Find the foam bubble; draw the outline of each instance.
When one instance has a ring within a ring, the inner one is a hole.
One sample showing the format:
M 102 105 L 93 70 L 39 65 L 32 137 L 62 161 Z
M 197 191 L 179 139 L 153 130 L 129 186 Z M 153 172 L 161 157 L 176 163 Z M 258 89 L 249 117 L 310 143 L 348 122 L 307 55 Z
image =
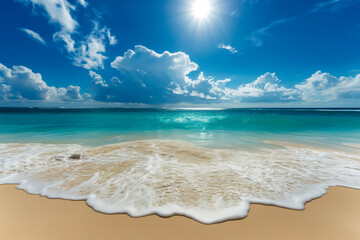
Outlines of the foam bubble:
M 278 148 L 263 148 L 256 151 L 223 150 L 202 148 L 183 141 L 155 140 L 147 140 L 94 147 L 90 147 L 71 144 L 0 144 L 0 184 L 10 183 L 19 184 L 18 188 L 52 198 L 59 198 L 79 200 L 84 199 L 92 208 L 105 213 L 127 213 L 132 216 L 142 216 L 154 213 L 163 216 L 170 216 L 174 214 L 180 214 L 188 216 L 204 223 L 212 223 L 230 219 L 246 217 L 251 203 L 271 204 L 294 209 L 303 209 L 305 202 L 324 194 L 329 186 L 342 186 L 360 188 L 360 157 L 357 153 L 336 151 L 280 142 L 266 142 L 270 144 L 277 144 Z

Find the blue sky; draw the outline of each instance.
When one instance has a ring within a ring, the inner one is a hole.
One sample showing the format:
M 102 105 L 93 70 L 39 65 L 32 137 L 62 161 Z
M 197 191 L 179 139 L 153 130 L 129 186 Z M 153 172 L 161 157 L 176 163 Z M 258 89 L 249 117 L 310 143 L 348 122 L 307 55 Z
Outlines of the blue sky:
M 0 106 L 70 106 L 81 107 L 104 106 L 176 106 L 283 107 L 360 107 L 360 1 L 356 0 L 236 0 L 221 1 L 217 0 L 122 0 L 4 0 L 0 9 Z M 204 12 L 200 17 L 197 3 Z

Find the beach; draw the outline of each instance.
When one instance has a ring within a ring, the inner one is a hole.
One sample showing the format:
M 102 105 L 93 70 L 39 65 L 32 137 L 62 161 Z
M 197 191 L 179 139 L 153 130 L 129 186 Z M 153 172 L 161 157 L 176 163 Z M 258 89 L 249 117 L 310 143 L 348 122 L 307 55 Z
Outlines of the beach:
M 13 240 L 23 239 L 30 240 L 84 239 L 88 240 L 105 239 L 109 240 L 114 239 L 152 239 L 156 240 L 167 239 L 301 239 L 360 239 L 360 190 L 340 187 L 333 187 L 329 189 L 327 194 L 306 204 L 305 210 L 301 211 L 257 204 L 251 204 L 249 215 L 245 219 L 228 221 L 221 223 L 206 225 L 189 218 L 181 216 L 176 216 L 165 218 L 154 215 L 137 218 L 133 218 L 124 214 L 117 214 L 109 215 L 97 212 L 88 207 L 84 201 L 76 201 L 57 199 L 50 199 L 36 195 L 32 195 L 20 190 L 15 189 L 15 185 L 1 185 L 0 190 L 0 239 Z
M 0 239 L 131 239 L 360 239 L 360 190 L 360 169 L 360 112 L 352 110 L 290 109 L 286 110 L 270 109 L 181 110 L 147 109 L 4 109 L 0 114 Z
M 360 240 L 360 47 L 360 0 L 261 1 L 257 0 L 173 0 L 169 1 L 125 0 L 15 0 L 2 3 L 0 10 L 0 28 L 7 34 L 0 41 L 0 240 L 242 240 Z

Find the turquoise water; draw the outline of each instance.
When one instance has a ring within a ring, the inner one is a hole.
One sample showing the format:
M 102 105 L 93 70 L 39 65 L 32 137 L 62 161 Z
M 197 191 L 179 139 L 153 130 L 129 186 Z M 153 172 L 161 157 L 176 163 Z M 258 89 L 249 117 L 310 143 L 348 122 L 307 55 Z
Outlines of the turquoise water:
M 0 110 L 0 142 L 5 143 L 33 142 L 48 143 L 74 143 L 91 146 L 97 146 L 134 140 L 151 139 L 184 140 L 205 147 L 228 148 L 244 148 L 261 145 L 263 140 L 274 140 L 313 144 L 330 144 L 335 146 L 344 143 L 360 143 L 360 110 L 354 109 L 234 109 L 212 110 L 194 110 L 180 109 L 176 110 L 158 109 L 15 109 L 9 108 Z

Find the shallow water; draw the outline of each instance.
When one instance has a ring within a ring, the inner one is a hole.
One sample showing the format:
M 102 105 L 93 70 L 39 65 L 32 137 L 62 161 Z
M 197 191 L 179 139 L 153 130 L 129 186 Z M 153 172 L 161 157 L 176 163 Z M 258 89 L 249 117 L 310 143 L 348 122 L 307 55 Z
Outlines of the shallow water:
M 132 109 L 88 109 L 76 110 L 54 109 L 1 109 L 0 115 L 0 183 L 16 183 L 26 191 L 54 198 L 83 199 L 96 210 L 107 213 L 127 213 L 133 216 L 141 216 L 154 213 L 164 216 L 183 214 L 205 223 L 212 223 L 246 216 L 251 203 L 271 204 L 301 210 L 305 202 L 324 194 L 329 186 L 343 186 L 360 188 L 360 112 L 356 110 L 300 110 L 261 109 L 197 110 Z
M 203 110 L 139 109 L 11 109 L 0 109 L 0 143 L 19 142 L 62 143 L 73 143 L 90 146 L 97 146 L 128 141 L 151 139 L 181 140 L 190 142 L 202 147 L 235 148 L 247 148 L 255 145 L 261 145 L 262 140 L 276 140 L 303 143 L 340 145 L 345 142 L 360 143 L 360 112 L 356 109 L 339 109 L 335 110 L 325 109 L 231 109 Z

